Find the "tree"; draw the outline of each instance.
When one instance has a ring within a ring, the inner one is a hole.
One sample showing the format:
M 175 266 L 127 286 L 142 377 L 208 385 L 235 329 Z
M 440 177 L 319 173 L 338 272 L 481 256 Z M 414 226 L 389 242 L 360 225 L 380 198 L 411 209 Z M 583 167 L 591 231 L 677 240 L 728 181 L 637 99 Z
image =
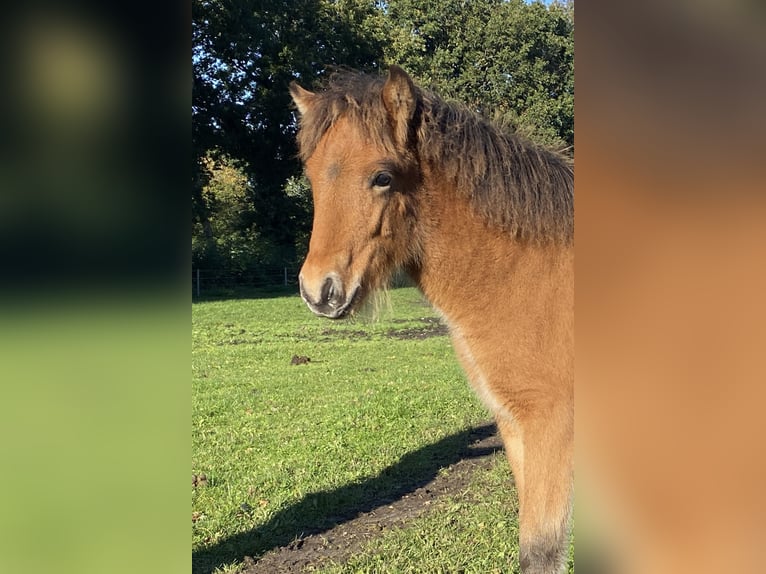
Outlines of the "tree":
M 206 183 L 200 192 L 200 198 L 204 203 L 206 218 L 205 222 L 193 222 L 192 239 L 192 261 L 201 266 L 234 271 L 243 271 L 253 264 L 257 264 L 268 256 L 269 241 L 263 238 L 254 222 L 251 198 L 252 188 L 242 164 L 221 154 L 210 153 L 202 159 L 204 168 L 208 175 Z
M 538 141 L 563 147 L 573 145 L 574 93 L 574 56 L 573 33 L 574 24 L 572 4 L 527 4 L 519 0 L 390 0 L 387 4 L 389 42 L 385 50 L 386 62 L 399 64 L 443 96 L 459 100 L 485 115 L 508 122 Z

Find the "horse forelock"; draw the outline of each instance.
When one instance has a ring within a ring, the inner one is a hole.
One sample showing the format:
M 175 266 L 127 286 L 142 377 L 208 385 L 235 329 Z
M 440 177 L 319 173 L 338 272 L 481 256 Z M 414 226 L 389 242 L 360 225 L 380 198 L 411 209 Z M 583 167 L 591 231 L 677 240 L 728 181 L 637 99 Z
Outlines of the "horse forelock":
M 373 141 L 390 153 L 396 152 L 386 111 L 382 104 L 381 95 L 385 79 L 355 72 L 346 71 L 332 75 L 322 91 L 317 92 L 310 111 L 301 117 L 298 138 L 300 157 L 305 162 L 311 157 L 326 133 L 341 117 L 346 117 Z
M 574 241 L 574 170 L 572 161 L 561 154 L 534 144 L 519 135 L 501 128 L 460 104 L 445 101 L 434 93 L 416 87 L 417 108 L 412 127 L 417 157 L 453 182 L 458 193 L 468 196 L 475 210 L 491 224 L 509 232 L 520 241 L 569 244 Z M 310 112 L 301 118 L 298 140 L 301 158 L 305 162 L 314 152 L 329 128 L 341 117 L 346 117 L 370 140 L 397 159 L 409 154 L 409 150 L 399 148 L 394 141 L 389 118 L 381 98 L 385 78 L 349 71 L 332 74 L 324 89 L 318 92 Z

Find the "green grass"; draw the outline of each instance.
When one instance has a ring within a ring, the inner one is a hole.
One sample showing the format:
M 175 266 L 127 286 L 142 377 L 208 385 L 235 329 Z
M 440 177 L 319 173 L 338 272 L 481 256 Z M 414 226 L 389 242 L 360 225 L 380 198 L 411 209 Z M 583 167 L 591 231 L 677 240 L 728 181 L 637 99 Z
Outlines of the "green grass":
M 327 574 L 354 573 L 451 572 L 468 572 L 485 573 L 518 571 L 518 556 L 516 512 L 518 503 L 514 491 L 509 491 L 509 471 L 503 453 L 496 453 L 489 471 L 476 471 L 466 491 L 439 500 L 430 512 L 413 521 L 405 528 L 393 529 L 367 545 L 364 552 L 353 557 L 344 564 L 336 564 L 321 571 Z
M 245 555 L 256 556 L 293 540 L 296 536 L 329 527 L 363 509 L 373 509 L 381 499 L 397 499 L 414 482 L 431 479 L 442 466 L 456 461 L 466 439 L 466 430 L 490 418 L 468 386 L 445 335 L 416 340 L 392 338 L 390 332 L 430 328 L 434 314 L 415 289 L 407 288 L 390 292 L 391 308 L 377 321 L 332 322 L 314 317 L 297 296 L 275 293 L 259 299 L 220 300 L 194 303 L 192 311 L 192 474 L 206 474 L 209 485 L 192 489 L 193 572 L 206 573 L 234 570 Z M 368 572 L 507 571 L 516 553 L 515 499 L 507 466 L 500 453 L 489 472 L 476 473 L 471 491 L 445 499 L 406 528 L 383 533 L 346 564 L 327 564 L 326 572 Z M 293 355 L 310 357 L 309 364 L 291 365 Z

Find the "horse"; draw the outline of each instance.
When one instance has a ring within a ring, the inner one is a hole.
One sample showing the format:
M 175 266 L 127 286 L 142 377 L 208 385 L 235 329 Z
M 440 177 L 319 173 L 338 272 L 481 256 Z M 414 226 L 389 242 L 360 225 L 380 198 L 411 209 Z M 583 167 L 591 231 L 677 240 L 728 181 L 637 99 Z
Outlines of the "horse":
M 572 508 L 574 465 L 574 163 L 562 154 L 534 144 L 457 103 L 449 102 L 419 86 L 398 66 L 390 66 L 387 75 L 370 75 L 351 70 L 335 72 L 316 93 L 291 82 L 289 91 L 298 113 L 297 145 L 313 198 L 314 218 L 307 256 L 299 274 L 300 295 L 314 314 L 335 320 L 352 315 L 372 292 L 384 287 L 396 271 L 405 270 L 447 324 L 455 352 L 473 388 L 494 416 L 517 489 L 519 501 L 519 567 L 524 574 L 558 574 L 566 569 Z

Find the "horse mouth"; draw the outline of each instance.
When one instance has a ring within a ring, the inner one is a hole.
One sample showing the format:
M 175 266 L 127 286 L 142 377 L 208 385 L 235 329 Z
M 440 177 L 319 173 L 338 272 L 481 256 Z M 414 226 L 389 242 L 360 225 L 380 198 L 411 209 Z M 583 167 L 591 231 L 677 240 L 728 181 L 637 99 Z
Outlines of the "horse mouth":
M 342 319 L 346 317 L 352 313 L 361 301 L 363 297 L 363 290 L 358 282 L 350 294 L 342 305 L 336 307 L 332 301 L 319 305 L 312 302 L 302 293 L 304 300 L 311 311 L 315 314 L 319 316 L 335 320 Z
M 339 319 L 344 318 L 354 311 L 361 298 L 362 291 L 361 287 L 358 283 L 354 288 L 351 294 L 344 305 L 338 309 L 335 315 L 328 318 Z

